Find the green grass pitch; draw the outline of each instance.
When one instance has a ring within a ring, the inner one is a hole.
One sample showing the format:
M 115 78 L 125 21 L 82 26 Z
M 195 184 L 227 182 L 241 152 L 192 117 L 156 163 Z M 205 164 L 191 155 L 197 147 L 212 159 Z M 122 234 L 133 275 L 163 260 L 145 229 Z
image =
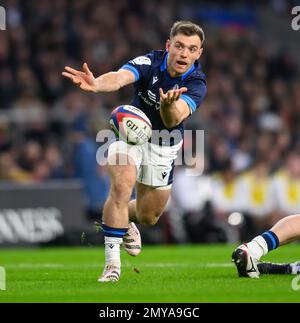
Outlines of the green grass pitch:
M 122 271 L 121 280 L 117 283 L 98 283 L 97 278 L 102 270 L 104 255 L 102 246 L 96 247 L 17 249 L 0 249 L 0 265 L 6 269 L 6 291 L 0 291 L 0 302 L 77 302 L 110 303 L 114 302 L 131 303 L 143 302 L 147 303 L 174 302 L 178 303 L 229 302 L 300 302 L 300 291 L 293 290 L 291 286 L 292 280 L 295 276 L 287 275 L 265 275 L 258 279 L 238 278 L 235 268 L 231 261 L 231 256 L 234 246 L 226 245 L 193 245 L 173 246 L 143 246 L 143 252 L 137 257 L 131 257 L 122 250 Z M 268 261 L 286 262 L 300 260 L 299 244 L 293 244 L 279 248 L 271 253 L 264 259 Z

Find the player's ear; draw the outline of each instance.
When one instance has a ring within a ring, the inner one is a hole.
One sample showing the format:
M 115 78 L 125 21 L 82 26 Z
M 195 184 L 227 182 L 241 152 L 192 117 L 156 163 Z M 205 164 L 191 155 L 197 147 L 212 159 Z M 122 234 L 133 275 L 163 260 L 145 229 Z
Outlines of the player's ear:
M 169 38 L 166 42 L 166 51 L 169 52 L 170 46 L 170 40 Z
M 199 53 L 197 59 L 197 60 L 201 57 L 203 50 L 203 46 L 201 49 L 200 47 Z

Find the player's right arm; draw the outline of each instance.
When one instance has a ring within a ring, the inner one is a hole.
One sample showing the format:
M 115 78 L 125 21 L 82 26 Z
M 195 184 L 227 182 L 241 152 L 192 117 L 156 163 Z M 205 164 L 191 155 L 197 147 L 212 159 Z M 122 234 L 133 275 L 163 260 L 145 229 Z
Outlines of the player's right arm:
M 135 77 L 133 73 L 129 70 L 121 69 L 116 72 L 111 72 L 107 73 L 95 78 L 93 74 L 88 67 L 88 66 L 85 62 L 83 65 L 83 71 L 79 71 L 70 67 L 66 66 L 64 72 L 62 72 L 62 75 L 68 78 L 75 84 L 83 90 L 92 92 L 96 93 L 101 92 L 112 92 L 116 91 L 125 86 L 131 84 L 135 82 Z

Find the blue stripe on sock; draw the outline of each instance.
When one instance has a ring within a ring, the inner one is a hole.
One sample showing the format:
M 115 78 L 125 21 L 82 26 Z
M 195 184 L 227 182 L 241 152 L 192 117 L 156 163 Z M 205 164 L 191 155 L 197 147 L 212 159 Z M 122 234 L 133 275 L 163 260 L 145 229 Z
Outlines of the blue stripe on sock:
M 263 233 L 262 236 L 265 240 L 268 246 L 268 250 L 270 251 L 276 249 L 279 245 L 279 240 L 277 236 L 274 232 L 270 231 L 267 231 Z
M 264 233 L 271 239 L 272 243 L 272 250 L 276 248 L 276 243 L 272 235 L 268 232 Z
M 105 236 L 114 237 L 120 237 L 122 238 L 125 234 L 127 232 L 128 228 L 113 228 L 108 226 L 104 224 L 102 224 L 102 229 L 104 233 Z
M 276 247 L 274 248 L 278 248 L 280 244 L 279 240 L 277 236 L 274 232 L 270 231 L 268 231 L 273 237 L 275 241 Z

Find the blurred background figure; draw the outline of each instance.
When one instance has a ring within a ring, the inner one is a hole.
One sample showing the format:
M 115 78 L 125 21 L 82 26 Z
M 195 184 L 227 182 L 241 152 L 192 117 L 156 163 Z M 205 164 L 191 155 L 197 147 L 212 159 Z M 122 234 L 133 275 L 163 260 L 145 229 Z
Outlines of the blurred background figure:
M 72 130 L 71 139 L 73 143 L 73 167 L 74 169 L 73 176 L 80 179 L 83 183 L 84 190 L 87 201 L 87 214 L 89 219 L 93 220 L 97 220 L 101 219 L 101 211 L 109 190 L 108 174 L 102 174 L 100 167 L 97 163 L 96 157 L 97 149 L 98 148 L 94 139 L 89 136 L 88 126 L 88 120 L 86 115 L 81 115 L 75 119 L 72 125 Z
M 188 167 L 186 166 L 178 167 L 174 180 L 171 204 L 174 208 L 168 208 L 170 223 L 174 223 L 175 219 L 179 216 L 181 220 L 181 223 L 186 233 L 185 242 L 221 242 L 224 238 L 223 232 L 219 229 L 219 224 L 215 223 L 215 219 L 213 211 L 211 207 L 211 201 L 214 194 L 211 177 L 206 172 L 204 165 L 204 159 L 201 155 L 196 157 L 192 157 L 187 161 Z M 179 223 L 178 219 L 175 223 Z M 175 233 L 176 229 L 172 229 Z
M 274 203 L 276 207 L 276 214 L 272 220 L 273 224 L 277 222 L 281 218 L 291 214 L 297 213 L 300 207 L 300 154 L 298 150 L 289 153 L 285 159 L 285 163 L 283 163 L 282 167 L 276 172 L 273 179 L 274 195 Z
M 269 166 L 267 161 L 258 159 L 254 161 L 252 167 L 246 172 L 239 176 L 237 186 L 237 210 L 243 214 L 243 222 L 240 234 L 241 234 L 240 240 L 245 241 L 252 235 L 256 235 L 259 231 L 264 230 L 269 227 L 272 222 L 272 214 L 275 210 L 274 201 L 275 197 L 273 193 L 271 182 Z
M 242 222 L 242 214 L 239 223 L 232 222 L 232 213 L 239 211 L 239 206 L 237 178 L 237 172 L 234 170 L 233 165 L 230 159 L 226 159 L 228 160 L 224 160 L 222 164 L 219 164 L 218 171 L 214 173 L 212 177 L 211 200 L 212 207 L 213 213 L 215 217 L 215 222 L 219 223 L 219 225 L 222 229 L 225 235 L 225 242 L 235 242 L 240 240 L 240 234 L 239 229 Z

